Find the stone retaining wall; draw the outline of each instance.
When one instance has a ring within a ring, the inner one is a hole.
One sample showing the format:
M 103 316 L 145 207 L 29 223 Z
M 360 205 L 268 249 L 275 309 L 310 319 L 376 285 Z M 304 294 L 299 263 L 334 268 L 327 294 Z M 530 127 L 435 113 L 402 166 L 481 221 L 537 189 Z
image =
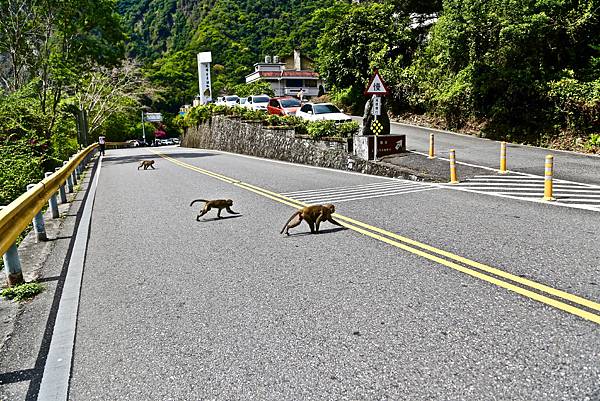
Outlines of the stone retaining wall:
M 272 159 L 323 167 L 355 171 L 369 174 L 410 179 L 417 179 L 413 171 L 407 171 L 399 167 L 385 163 L 365 161 L 348 153 L 345 141 L 334 140 L 328 141 L 314 140 L 296 136 L 294 129 L 276 129 L 268 128 L 257 122 L 243 122 L 238 119 L 233 119 L 222 116 L 213 116 L 212 120 L 196 127 L 188 128 L 183 137 L 181 146 L 188 147 L 219 150 Z

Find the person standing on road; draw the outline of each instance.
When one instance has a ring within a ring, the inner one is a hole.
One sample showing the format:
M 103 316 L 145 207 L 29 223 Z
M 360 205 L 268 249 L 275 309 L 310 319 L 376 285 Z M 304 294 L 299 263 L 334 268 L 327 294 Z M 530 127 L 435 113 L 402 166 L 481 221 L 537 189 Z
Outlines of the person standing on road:
M 100 150 L 100 153 L 103 157 L 105 154 L 106 139 L 105 136 L 101 135 L 98 139 L 98 142 Z
M 302 103 L 303 99 L 304 91 L 305 90 L 301 89 L 300 90 L 297 95 L 298 95 L 298 97 L 301 103 Z

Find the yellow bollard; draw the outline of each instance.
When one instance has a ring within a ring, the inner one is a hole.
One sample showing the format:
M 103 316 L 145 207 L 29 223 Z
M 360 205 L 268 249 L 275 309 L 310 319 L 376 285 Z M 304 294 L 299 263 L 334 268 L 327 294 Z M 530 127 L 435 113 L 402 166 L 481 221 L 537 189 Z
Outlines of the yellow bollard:
M 501 147 L 500 164 L 500 168 L 499 173 L 504 174 L 508 173 L 507 168 L 507 163 L 506 156 L 507 158 L 506 147 L 506 142 L 501 142 Z
M 429 154 L 428 158 L 430 159 L 434 159 L 435 158 L 434 143 L 434 134 L 432 133 L 430 134 L 429 149 Z
M 454 148 L 449 150 L 450 170 L 450 183 L 453 184 L 458 184 L 459 182 L 457 176 L 456 165 L 455 156 L 455 152 Z
M 552 201 L 557 200 L 553 196 L 553 155 L 547 155 L 545 159 L 544 195 L 543 200 L 546 201 Z

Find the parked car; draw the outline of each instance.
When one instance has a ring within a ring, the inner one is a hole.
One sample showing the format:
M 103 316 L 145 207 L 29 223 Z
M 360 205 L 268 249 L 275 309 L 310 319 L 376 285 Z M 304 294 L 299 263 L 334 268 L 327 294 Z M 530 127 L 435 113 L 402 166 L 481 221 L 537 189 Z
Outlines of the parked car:
M 127 143 L 129 147 L 139 147 L 140 145 L 140 143 L 136 140 L 132 139 L 125 142 Z
M 330 103 L 306 103 L 300 108 L 296 114 L 297 116 L 311 121 L 328 120 L 334 121 L 337 123 L 352 121 L 351 117 L 342 112 L 334 105 Z
M 247 99 L 246 97 L 239 98 L 237 105 L 241 107 L 246 107 L 248 106 Z
M 248 105 L 248 107 L 254 110 L 257 110 L 266 111 L 270 99 L 268 95 L 257 95 L 249 96 L 247 101 Z
M 172 138 L 172 141 L 176 144 L 180 144 L 180 139 L 178 138 Z
M 232 107 L 236 105 L 239 99 L 240 98 L 236 95 L 233 95 L 229 96 L 225 96 L 224 100 L 224 104 L 230 107 Z
M 298 110 L 301 106 L 300 100 L 290 97 L 279 97 L 270 99 L 267 109 L 268 113 L 274 115 L 286 116 L 287 115 L 295 115 Z

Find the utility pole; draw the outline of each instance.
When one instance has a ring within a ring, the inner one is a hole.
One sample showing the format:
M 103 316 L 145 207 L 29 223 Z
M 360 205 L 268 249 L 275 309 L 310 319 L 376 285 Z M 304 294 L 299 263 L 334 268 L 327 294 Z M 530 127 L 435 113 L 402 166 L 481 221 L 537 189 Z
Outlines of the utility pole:
M 141 112 L 142 120 L 142 126 L 143 140 L 144 144 L 146 143 L 145 126 L 144 111 L 143 108 Z

